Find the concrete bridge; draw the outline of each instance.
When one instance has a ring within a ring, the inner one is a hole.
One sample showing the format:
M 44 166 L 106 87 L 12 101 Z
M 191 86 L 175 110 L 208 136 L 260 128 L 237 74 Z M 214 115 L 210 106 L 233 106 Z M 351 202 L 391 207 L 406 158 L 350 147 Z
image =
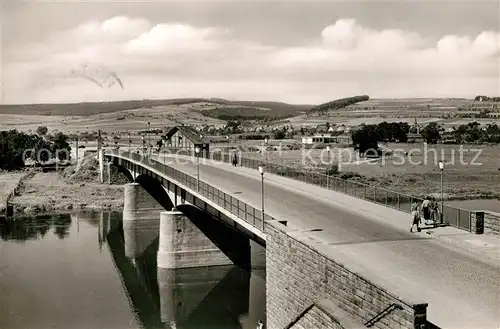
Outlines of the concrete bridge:
M 155 156 L 145 159 L 136 154 L 107 152 L 105 157 L 127 173 L 133 183 L 125 185 L 124 224 L 127 220 L 140 221 L 136 211 L 147 196 L 152 196 L 167 211 L 161 212 L 157 267 L 165 269 L 174 269 L 234 264 L 248 269 L 250 257 L 249 239 L 266 247 L 266 329 L 296 328 L 498 328 L 500 316 L 499 263 L 463 248 L 451 245 L 424 232 L 409 234 L 409 219 L 407 214 L 319 187 L 272 175 L 266 175 L 264 215 L 261 210 L 261 177 L 257 171 L 223 164 L 202 163 Z
M 142 209 L 137 212 L 141 214 L 140 221 L 122 221 L 113 213 L 101 214 L 99 229 L 99 239 L 100 245 L 106 244 L 112 257 L 123 287 L 136 317 L 137 325 L 143 328 L 199 328 L 201 322 L 205 328 L 248 328 L 248 323 L 255 324 L 264 312 L 262 299 L 264 278 L 260 277 L 260 271 L 249 272 L 233 265 L 207 267 L 203 269 L 197 268 L 167 269 L 157 267 L 158 236 L 159 232 L 158 209 Z M 256 248 L 252 248 L 253 256 L 261 258 L 263 254 Z M 238 294 L 228 294 L 227 291 L 238 291 Z

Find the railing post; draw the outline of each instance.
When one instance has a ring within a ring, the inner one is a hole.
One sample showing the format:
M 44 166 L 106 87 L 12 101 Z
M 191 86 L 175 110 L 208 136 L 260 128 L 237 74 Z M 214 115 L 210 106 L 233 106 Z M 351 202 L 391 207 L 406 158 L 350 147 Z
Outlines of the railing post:
M 400 194 L 401 193 L 397 192 L 397 197 L 398 205 L 398 209 L 402 208 L 400 206 Z
M 326 176 L 327 184 L 327 189 L 329 189 L 329 175 Z

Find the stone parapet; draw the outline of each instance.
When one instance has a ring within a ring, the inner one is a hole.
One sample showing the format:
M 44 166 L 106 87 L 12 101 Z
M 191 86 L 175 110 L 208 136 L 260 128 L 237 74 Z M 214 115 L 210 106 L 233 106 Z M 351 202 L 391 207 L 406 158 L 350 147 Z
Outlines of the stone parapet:
M 351 316 L 354 320 L 365 323 L 379 316 L 373 327 L 383 329 L 426 329 L 426 314 L 427 304 L 404 293 L 383 285 L 381 280 L 364 271 L 357 269 L 355 264 L 348 259 L 339 255 L 334 257 L 316 244 L 308 242 L 292 232 L 288 232 L 286 227 L 278 223 L 266 224 L 267 244 L 266 250 L 267 312 L 267 329 L 281 329 L 287 326 L 311 304 L 324 299 L 332 301 L 339 309 Z M 397 304 L 396 308 L 390 307 Z M 385 314 L 386 309 L 390 310 Z

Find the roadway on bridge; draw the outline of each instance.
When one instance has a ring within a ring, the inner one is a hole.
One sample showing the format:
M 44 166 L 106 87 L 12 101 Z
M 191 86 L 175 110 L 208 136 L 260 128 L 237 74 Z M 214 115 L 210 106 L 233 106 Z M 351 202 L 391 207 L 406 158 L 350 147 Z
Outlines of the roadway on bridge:
M 358 265 L 381 277 L 391 286 L 404 291 L 429 304 L 428 311 L 428 320 L 443 328 L 462 328 L 466 329 L 487 328 L 498 329 L 500 322 L 500 266 L 496 262 L 486 260 L 423 233 L 409 233 L 409 215 L 401 212 L 325 189 L 271 174 L 266 174 L 265 193 L 265 212 L 280 220 L 289 220 L 289 225 L 306 230 L 322 228 L 322 232 L 311 232 L 307 234 L 340 251 Z M 222 190 L 259 209 L 261 204 L 261 183 L 259 173 L 255 170 L 223 164 L 200 164 L 200 179 Z M 196 177 L 196 164 L 168 160 L 169 165 Z

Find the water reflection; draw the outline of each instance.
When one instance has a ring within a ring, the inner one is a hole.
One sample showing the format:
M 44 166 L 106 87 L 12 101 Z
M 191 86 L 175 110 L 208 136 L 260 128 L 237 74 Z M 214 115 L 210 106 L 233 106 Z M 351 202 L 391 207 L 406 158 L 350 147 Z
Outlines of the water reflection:
M 246 329 L 255 328 L 258 321 L 265 318 L 265 259 L 264 249 L 257 245 L 253 246 L 252 258 L 255 263 L 255 270 L 251 272 L 232 266 L 171 270 L 157 268 L 156 259 L 158 249 L 159 213 L 154 211 L 148 216 L 142 213 L 140 222 L 125 221 L 121 222 L 121 227 L 107 233 L 106 239 L 129 299 L 141 325 L 145 328 L 175 328 L 184 329 L 195 328 Z
M 24 327 L 37 328 L 141 328 L 150 329 L 169 328 L 188 329 L 192 328 L 243 329 L 255 329 L 259 320 L 265 319 L 265 250 L 257 245 L 252 245 L 252 258 L 253 268 L 251 272 L 232 266 L 176 270 L 157 269 L 156 261 L 158 246 L 159 212 L 155 211 L 146 216 L 142 216 L 140 223 L 124 223 L 121 213 L 83 213 L 68 215 L 42 216 L 12 220 L 0 220 L 1 250 L 0 273 L 2 277 L 0 284 L 0 328 L 5 329 Z M 53 317 L 54 311 L 59 316 Z
M 63 239 L 69 236 L 69 231 L 72 221 L 70 215 L 45 215 L 41 216 L 37 216 L 32 218 L 23 218 L 9 219 L 1 217 L 0 220 L 0 238 L 5 241 L 12 240 L 21 242 L 25 242 L 28 240 L 37 240 L 45 237 L 47 233 L 51 230 L 59 239 Z

